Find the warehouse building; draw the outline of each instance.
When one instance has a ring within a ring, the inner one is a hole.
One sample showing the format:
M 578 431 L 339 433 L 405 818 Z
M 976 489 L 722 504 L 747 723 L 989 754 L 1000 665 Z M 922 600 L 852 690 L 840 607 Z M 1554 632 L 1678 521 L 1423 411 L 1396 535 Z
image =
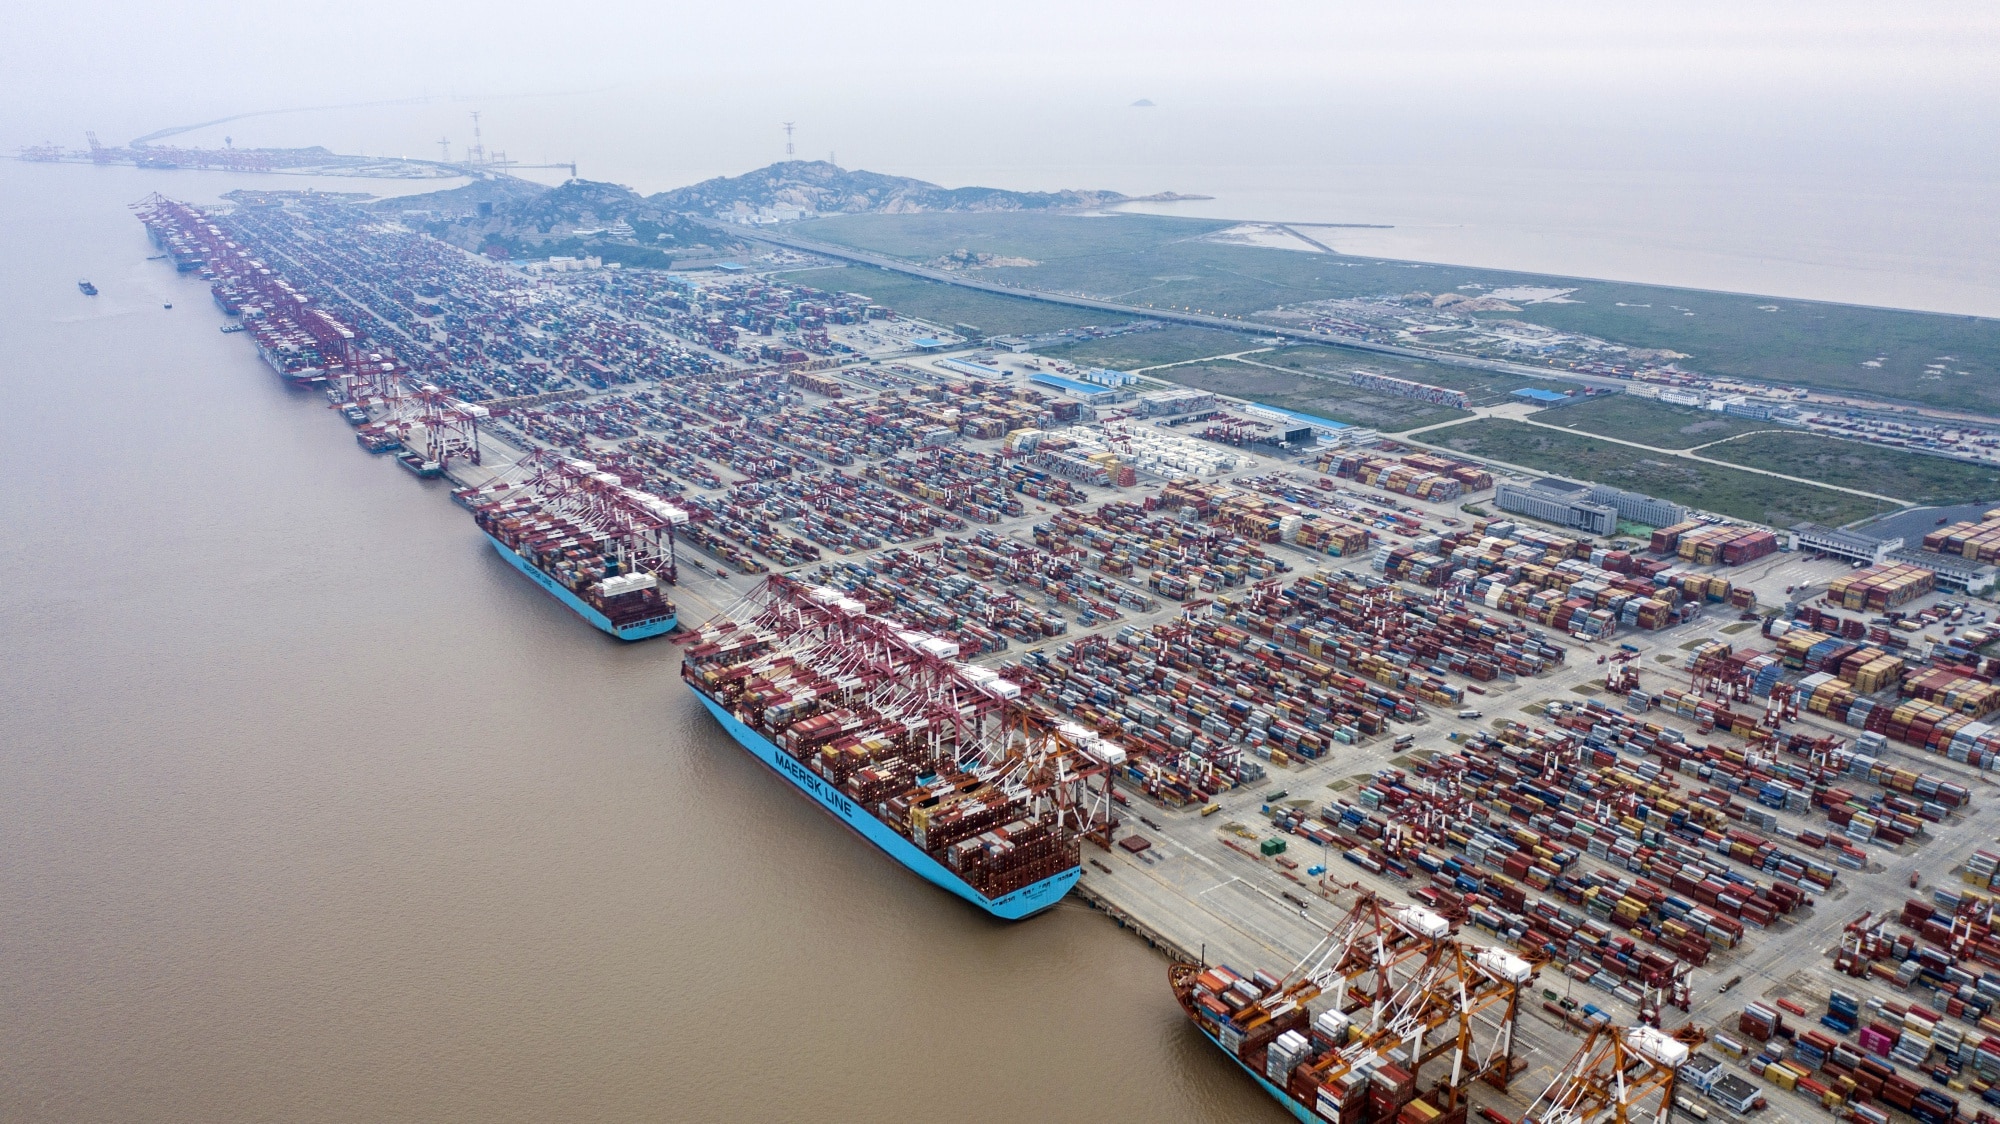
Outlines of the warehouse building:
M 1688 1084 L 1702 1092 L 1709 1092 L 1714 1085 L 1726 1072 L 1720 1060 L 1706 1053 L 1697 1053 L 1681 1066 L 1677 1076 L 1679 1080 Z
M 1803 522 L 1791 528 L 1796 548 L 1802 551 L 1873 565 L 1881 562 L 1906 545 L 1903 537 L 1880 538 L 1862 533 Z
M 1646 495 L 1600 484 L 1590 487 L 1588 499 L 1593 503 L 1611 507 L 1625 520 L 1651 527 L 1666 527 L 1682 522 L 1687 518 L 1689 509 L 1684 506 Z
M 1733 1073 L 1720 1076 L 1706 1092 L 1710 1099 L 1734 1113 L 1745 1114 L 1751 1111 L 1760 1095 L 1756 1086 Z
M 1122 396 L 1116 391 L 1107 387 L 1081 382 L 1045 372 L 1036 372 L 1030 376 L 1030 383 L 1050 388 L 1093 407 L 1106 406 L 1118 400 Z
M 1936 573 L 1937 586 L 1962 591 L 1975 596 L 1986 594 L 1994 587 L 1996 575 L 2000 573 L 1994 566 L 1955 556 L 1918 549 L 1897 549 L 1887 555 L 1887 560 L 1923 567 Z
M 1287 432 L 1299 429 L 1310 429 L 1315 437 L 1342 437 L 1355 428 L 1345 423 L 1326 418 L 1253 402 L 1242 409 L 1245 414 L 1257 420 L 1275 423 Z
M 1577 529 L 1596 535 L 1609 535 L 1616 532 L 1619 513 L 1614 507 L 1592 502 L 1585 484 L 1546 477 L 1526 487 L 1511 483 L 1500 483 L 1496 489 L 1494 504 L 1502 510 Z

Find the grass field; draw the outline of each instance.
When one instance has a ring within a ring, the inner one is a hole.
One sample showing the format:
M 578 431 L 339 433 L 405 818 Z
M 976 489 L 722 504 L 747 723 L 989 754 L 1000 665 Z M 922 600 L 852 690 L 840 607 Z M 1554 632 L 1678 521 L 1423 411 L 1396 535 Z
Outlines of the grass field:
M 1805 520 L 1837 526 L 1886 510 L 1892 506 L 1851 495 L 1717 466 L 1657 455 L 1577 434 L 1561 433 L 1504 420 L 1482 419 L 1424 434 L 1423 441 L 1549 473 L 1624 488 L 1695 507 L 1783 528 Z
M 1762 433 L 1706 448 L 1700 455 L 1893 496 L 1921 504 L 1936 505 L 1981 502 L 2000 496 L 2000 467 L 1984 466 L 1808 433 Z
M 1032 333 L 1095 325 L 1106 326 L 1128 322 L 1129 318 L 1082 308 L 1074 308 L 960 288 L 866 267 L 848 267 L 786 273 L 781 275 L 786 282 L 831 290 L 860 293 L 900 313 L 947 326 L 959 323 L 973 324 L 988 334 Z
M 1772 427 L 1772 423 L 1729 417 L 1715 412 L 1675 406 L 1623 393 L 1537 413 L 1534 422 L 1670 449 L 1683 449 Z
M 1150 376 L 1386 432 L 1397 432 L 1471 416 L 1463 411 L 1344 385 L 1303 371 L 1291 372 L 1224 360 L 1212 363 L 1190 364 L 1154 371 Z
M 1125 370 L 1234 353 L 1263 346 L 1252 335 L 1190 326 L 1171 326 L 1162 329 L 1069 344 L 1038 350 L 1038 354 L 1074 363 Z
M 1513 391 L 1524 388 L 1545 389 L 1560 393 L 1578 390 L 1578 384 L 1554 380 L 1539 380 L 1398 357 L 1301 343 L 1249 358 L 1272 365 L 1338 374 L 1361 369 L 1441 387 L 1463 390 L 1475 407 L 1506 401 Z
M 1315 254 L 1200 241 L 1227 222 L 1148 216 L 1086 217 L 1042 214 L 842 216 L 800 224 L 800 235 L 922 261 L 962 248 L 1034 260 L 1038 265 L 979 270 L 993 279 L 1162 307 L 1246 314 L 1284 304 L 1336 297 L 1451 291 L 1464 284 L 1545 286 L 1576 289 L 1567 303 L 1536 304 L 1502 316 L 1596 336 L 1632 347 L 1673 349 L 1693 356 L 1682 365 L 1706 373 L 1850 391 L 1932 404 L 2000 410 L 2000 320 L 1883 309 L 1340 255 Z

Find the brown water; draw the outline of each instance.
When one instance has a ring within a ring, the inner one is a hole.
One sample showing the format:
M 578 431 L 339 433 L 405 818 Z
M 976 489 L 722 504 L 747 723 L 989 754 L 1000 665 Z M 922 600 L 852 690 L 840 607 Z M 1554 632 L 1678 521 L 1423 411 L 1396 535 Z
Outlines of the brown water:
M 679 684 L 672 645 L 622 646 L 589 628 L 494 557 L 443 488 L 362 453 L 320 396 L 285 389 L 241 338 L 223 335 L 204 286 L 157 261 L 125 204 L 156 188 L 199 200 L 243 182 L 211 174 L 0 164 L 0 787 L 0 1121 L 1103 1120 L 1282 1120 L 1282 1113 L 1184 1023 L 1165 988 L 1163 959 L 1080 904 L 1003 927 L 893 866 L 771 776 L 720 732 Z

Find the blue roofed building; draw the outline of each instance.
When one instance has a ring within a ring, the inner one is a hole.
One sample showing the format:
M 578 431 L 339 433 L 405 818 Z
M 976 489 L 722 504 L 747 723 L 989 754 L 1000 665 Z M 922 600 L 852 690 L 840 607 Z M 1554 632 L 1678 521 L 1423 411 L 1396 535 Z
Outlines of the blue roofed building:
M 1107 403 L 1118 399 L 1118 392 L 1109 387 L 1083 382 L 1044 372 L 1036 372 L 1029 377 L 1031 383 L 1051 388 L 1087 403 Z

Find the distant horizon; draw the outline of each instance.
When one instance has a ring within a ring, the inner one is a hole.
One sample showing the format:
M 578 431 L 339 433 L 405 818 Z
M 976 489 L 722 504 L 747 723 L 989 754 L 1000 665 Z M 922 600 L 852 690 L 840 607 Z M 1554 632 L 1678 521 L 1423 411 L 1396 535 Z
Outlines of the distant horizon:
M 1987 6 L 1922 0 L 1897 6 L 1787 0 L 1750 9 L 1708 1 L 1627 10 L 1561 0 L 1502 7 L 1452 0 L 1406 11 L 1289 3 L 1231 12 L 1183 2 L 1066 6 L 1043 1 L 936 12 L 877 2 L 835 13 L 771 2 L 728 14 L 610 2 L 566 21 L 505 3 L 468 22 L 450 8 L 360 2 L 355 25 L 397 29 L 360 51 L 316 50 L 323 28 L 277 9 L 246 18 L 113 1 L 110 9 L 34 11 L 0 47 L 0 153 L 48 141 L 79 148 L 88 129 L 112 145 L 170 130 L 174 143 L 326 148 L 432 160 L 478 143 L 527 163 L 575 163 L 585 178 L 651 194 L 767 166 L 787 155 L 947 185 L 982 185 L 1011 191 L 1107 190 L 1138 197 L 1168 190 L 1212 199 L 1134 208 L 1194 217 L 1380 226 L 1342 231 L 1334 247 L 1356 254 L 1987 316 L 2000 314 L 2000 15 Z

